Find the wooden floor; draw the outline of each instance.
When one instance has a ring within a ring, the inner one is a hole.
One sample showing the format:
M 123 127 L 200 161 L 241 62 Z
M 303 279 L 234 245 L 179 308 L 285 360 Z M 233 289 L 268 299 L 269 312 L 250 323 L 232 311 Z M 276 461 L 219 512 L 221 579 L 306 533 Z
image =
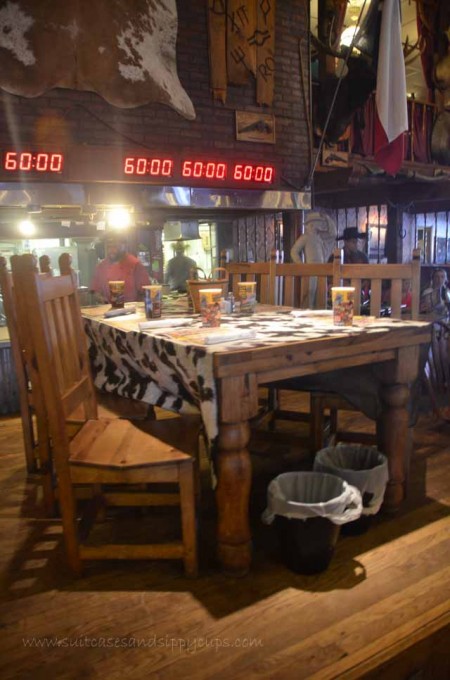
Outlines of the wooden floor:
M 267 482 L 282 470 L 308 468 L 309 462 L 300 451 L 285 444 L 282 436 L 271 440 L 265 435 L 257 437 L 262 454 L 253 456 L 255 481 L 252 497 L 252 527 L 254 534 L 254 564 L 251 576 L 235 580 L 220 573 L 214 558 L 214 506 L 207 468 L 204 464 L 201 527 L 201 578 L 187 581 L 178 562 L 91 563 L 83 579 L 75 580 L 66 568 L 59 520 L 45 520 L 40 507 L 37 481 L 25 475 L 19 419 L 0 418 L 0 567 L 2 582 L 0 610 L 0 674 L 1 680 L 35 678 L 56 679 L 191 678 L 218 679 L 259 678 L 283 679 L 318 678 L 448 679 L 450 675 L 450 430 L 433 428 L 423 415 L 416 430 L 408 498 L 397 517 L 378 515 L 368 532 L 358 537 L 340 537 L 332 563 L 326 572 L 311 577 L 291 573 L 280 561 L 274 529 L 260 524 Z M 126 521 L 144 532 L 153 518 L 135 512 Z M 159 515 L 154 521 L 167 527 L 167 516 Z

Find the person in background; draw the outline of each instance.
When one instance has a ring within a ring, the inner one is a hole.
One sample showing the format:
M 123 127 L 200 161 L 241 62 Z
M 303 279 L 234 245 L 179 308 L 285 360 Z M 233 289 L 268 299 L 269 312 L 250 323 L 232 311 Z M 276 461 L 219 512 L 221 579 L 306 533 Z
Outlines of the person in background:
M 50 275 L 48 276 L 53 276 L 53 271 L 51 263 L 51 259 L 48 255 L 44 254 L 39 257 L 39 268 L 41 273 L 44 273 Z
M 431 314 L 436 318 L 444 318 L 448 316 L 450 307 L 450 291 L 448 285 L 447 274 L 444 268 L 437 268 L 433 270 L 429 285 L 421 292 L 420 312 L 426 314 Z
M 410 279 L 406 279 L 402 281 L 402 292 L 401 305 L 407 310 L 411 310 L 412 304 L 412 285 Z
M 410 279 L 403 279 L 402 284 L 401 311 L 403 312 L 410 311 L 412 306 L 412 285 Z M 389 317 L 391 313 L 390 307 L 391 303 L 391 281 L 383 280 L 382 283 L 382 290 L 381 297 L 382 309 L 387 310 Z
M 337 238 L 338 241 L 343 240 L 344 244 L 343 249 L 343 260 L 344 264 L 368 264 L 369 262 L 367 255 L 365 253 L 358 249 L 358 240 L 367 237 L 367 233 L 359 232 L 358 231 L 357 227 L 346 227 L 342 236 Z M 370 299 L 370 280 L 363 280 L 361 283 L 361 304 L 366 307 L 369 303 Z M 329 262 L 333 262 L 333 253 L 329 258 Z M 345 285 L 350 285 L 349 283 Z
M 111 236 L 106 239 L 106 255 L 105 259 L 98 263 L 94 273 L 90 288 L 91 292 L 95 293 L 97 301 L 102 302 L 110 302 L 110 294 L 108 282 L 112 280 L 125 280 L 124 295 L 125 303 L 139 300 L 143 298 L 142 290 L 142 286 L 150 283 L 149 276 L 145 268 L 137 257 L 127 252 L 127 238 L 118 236 Z
M 184 254 L 185 246 L 182 241 L 177 241 L 173 247 L 174 257 L 169 260 L 167 264 L 166 275 L 166 283 L 169 284 L 171 289 L 183 293 L 187 291 L 187 279 L 191 278 L 191 270 L 196 268 L 197 266 L 196 262 Z
M 343 248 L 344 254 L 344 264 L 358 264 L 363 263 L 368 264 L 369 262 L 367 255 L 365 253 L 358 249 L 358 240 L 367 238 L 367 234 L 362 232 L 358 232 L 357 227 L 346 227 L 342 236 L 337 238 L 338 241 L 343 240 L 344 244 Z M 330 255 L 329 262 L 333 261 L 333 255 Z

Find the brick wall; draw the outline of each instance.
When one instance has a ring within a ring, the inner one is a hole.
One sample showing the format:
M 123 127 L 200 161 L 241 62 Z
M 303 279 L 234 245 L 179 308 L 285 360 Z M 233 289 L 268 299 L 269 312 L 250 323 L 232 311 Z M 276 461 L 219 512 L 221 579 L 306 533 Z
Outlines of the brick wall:
M 112 107 L 96 94 L 59 89 L 50 91 L 38 98 L 28 99 L 3 93 L 0 109 L 0 145 L 11 145 L 96 145 L 133 147 L 134 143 L 158 147 L 177 154 L 207 153 L 225 160 L 241 160 L 275 162 L 278 167 L 277 187 L 302 188 L 309 169 L 309 147 L 308 130 L 305 117 L 305 96 L 308 100 L 307 3 L 303 0 L 278 0 L 276 19 L 276 67 L 274 104 L 272 109 L 276 122 L 276 145 L 235 141 L 235 110 L 260 111 L 256 105 L 254 81 L 243 87 L 228 87 L 227 101 L 225 105 L 213 102 L 209 82 L 208 41 L 206 21 L 206 0 L 180 0 L 178 4 L 179 26 L 177 57 L 179 78 L 192 100 L 197 114 L 196 120 L 188 121 L 167 107 L 160 105 L 148 105 L 129 110 Z M 302 88 L 299 51 L 301 44 L 303 57 L 305 93 Z

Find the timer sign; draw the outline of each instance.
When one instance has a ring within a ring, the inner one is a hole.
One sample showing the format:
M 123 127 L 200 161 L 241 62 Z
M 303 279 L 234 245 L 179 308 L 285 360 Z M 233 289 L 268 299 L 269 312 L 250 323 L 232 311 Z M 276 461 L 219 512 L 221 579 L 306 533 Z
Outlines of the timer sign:
M 223 162 L 192 160 L 184 160 L 182 164 L 182 177 L 202 178 L 224 180 L 228 177 L 239 182 L 252 182 L 269 184 L 273 182 L 274 176 L 274 170 L 273 166 L 240 163 L 234 164 L 230 164 Z
M 16 171 L 23 172 L 41 172 L 60 173 L 63 168 L 63 155 L 59 153 L 39 152 L 40 153 L 28 152 L 19 152 L 9 151 L 4 154 L 3 169 L 12 172 Z
M 124 173 L 130 175 L 147 175 L 155 177 L 172 177 L 174 164 L 172 159 L 162 158 L 130 157 L 126 157 L 124 165 Z
M 176 177 L 180 176 L 185 179 L 202 180 L 207 180 L 211 183 L 217 181 L 221 182 L 228 180 L 239 183 L 256 183 L 268 185 L 274 183 L 275 166 L 249 163 L 231 163 L 213 160 L 187 159 L 177 162 L 170 158 L 129 156 L 124 158 L 123 170 L 124 174 L 130 176 L 148 176 L 157 178 Z
M 205 178 L 222 180 L 226 178 L 227 172 L 227 167 L 226 163 L 220 162 L 192 160 L 185 160 L 182 164 L 182 177 Z

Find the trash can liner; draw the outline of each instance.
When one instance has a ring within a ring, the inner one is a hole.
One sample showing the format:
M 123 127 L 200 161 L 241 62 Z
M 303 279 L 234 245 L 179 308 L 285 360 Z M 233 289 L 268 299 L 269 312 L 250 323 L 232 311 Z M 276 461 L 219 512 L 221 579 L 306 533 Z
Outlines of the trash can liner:
M 334 475 L 320 472 L 290 472 L 281 474 L 271 481 L 268 487 L 267 498 L 267 507 L 263 514 L 262 519 L 267 524 L 272 524 L 276 514 L 291 519 L 306 519 L 316 517 L 325 517 L 335 524 L 340 525 L 358 519 L 362 511 L 362 499 L 359 491 L 344 480 Z
M 353 486 L 357 487 L 361 493 L 363 500 L 363 506 L 362 515 L 373 515 L 378 512 L 382 504 L 387 483 L 389 478 L 387 457 L 372 446 L 339 444 L 337 446 L 325 448 L 317 452 L 314 463 L 314 471 L 337 475 Z

